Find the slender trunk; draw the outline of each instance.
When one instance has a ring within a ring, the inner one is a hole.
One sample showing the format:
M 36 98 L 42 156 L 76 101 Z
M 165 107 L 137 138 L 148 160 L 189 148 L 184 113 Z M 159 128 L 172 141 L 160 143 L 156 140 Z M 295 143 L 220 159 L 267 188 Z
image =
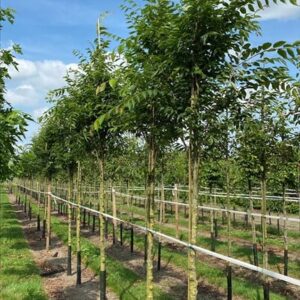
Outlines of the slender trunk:
M 214 234 L 215 240 L 217 239 L 218 235 L 217 221 L 218 217 L 218 211 L 215 211 L 214 209 Z M 214 191 L 213 204 L 216 209 L 217 206 L 217 199 L 216 192 L 217 194 L 217 190 L 215 187 Z
M 266 179 L 264 175 L 262 175 L 261 182 L 261 191 L 262 195 L 261 210 L 262 218 L 261 222 L 262 232 L 262 244 L 263 262 L 263 268 L 267 269 L 268 265 L 268 255 L 266 246 L 267 234 L 266 214 Z
M 190 151 L 190 171 L 189 194 L 189 244 L 196 244 L 197 228 L 197 207 L 198 185 L 198 177 L 199 163 L 198 150 L 196 149 L 197 145 L 191 140 Z M 188 255 L 188 299 L 193 300 L 197 298 L 197 286 L 196 263 L 196 254 L 194 250 L 190 249 L 189 248 Z
M 40 183 L 41 182 L 37 181 L 37 196 L 38 206 L 37 221 L 37 231 L 40 231 L 40 206 L 41 198 L 40 187 Z
M 155 185 L 155 174 L 156 152 L 155 138 L 152 135 L 149 139 L 148 163 L 148 171 L 147 190 L 146 213 L 146 225 L 148 229 L 153 230 L 154 224 L 154 207 Z M 153 235 L 151 232 L 147 232 L 147 290 L 146 292 L 148 300 L 153 299 L 153 242 Z
M 256 231 L 255 218 L 253 215 L 254 211 L 252 193 L 252 188 L 250 180 L 249 179 L 248 186 L 249 193 L 250 209 L 250 215 L 249 217 L 251 221 L 252 237 L 253 255 L 253 261 L 254 265 L 258 266 L 257 240 L 256 235 Z
M 112 197 L 112 207 L 113 217 L 116 218 L 117 216 L 116 200 L 115 189 L 113 188 L 111 189 Z M 117 222 L 114 218 L 113 222 L 114 234 L 116 234 L 117 230 Z
M 162 175 L 161 184 L 160 195 L 159 199 L 161 200 L 160 205 L 160 217 L 159 222 L 160 220 L 160 227 L 165 221 L 165 203 L 161 201 L 164 201 L 164 188 L 163 177 Z
M 48 183 L 48 189 L 47 206 L 47 218 L 46 222 L 47 226 L 46 245 L 46 249 L 48 252 L 50 248 L 51 238 L 51 180 L 49 180 Z
M 165 223 L 166 221 L 165 210 L 166 212 L 166 205 L 163 201 L 162 203 L 162 223 Z M 164 201 L 165 201 L 164 185 L 164 182 L 162 177 L 161 188 L 161 200 Z
M 43 220 L 46 225 L 47 217 L 47 207 L 48 197 L 47 199 L 44 193 L 44 205 Z M 45 181 L 44 183 L 43 187 L 44 185 L 43 191 L 45 191 L 46 187 Z
M 285 184 L 283 184 L 283 205 L 284 223 L 284 275 L 288 276 L 288 236 L 287 221 L 287 217 L 286 200 L 286 193 Z
M 72 244 L 72 221 L 71 206 L 72 205 L 68 204 L 68 246 L 71 246 Z M 69 175 L 68 190 L 68 201 L 72 202 L 71 201 L 72 199 L 73 185 L 73 177 L 70 171 Z
M 190 130 L 189 153 L 189 244 L 196 244 L 197 232 L 197 213 L 198 185 L 199 159 L 199 146 L 197 142 L 198 138 L 197 137 L 198 130 L 193 124 L 194 120 L 191 121 Z M 196 262 L 196 252 L 192 249 L 188 249 L 188 300 L 193 300 L 197 299 L 197 285 Z M 197 115 L 197 108 L 199 92 L 199 89 L 196 78 L 193 78 L 191 94 L 191 109 L 193 113 L 192 119 Z
M 227 161 L 226 180 L 226 189 L 227 207 L 227 244 L 228 242 L 227 255 L 230 256 L 231 256 L 232 245 L 231 232 L 231 213 L 229 210 L 231 209 L 230 192 L 230 187 L 229 168 L 229 162 Z
M 81 211 L 80 207 L 81 203 L 81 169 L 80 162 L 78 162 L 78 167 L 77 182 L 76 186 L 77 196 L 77 200 L 76 219 L 76 241 L 77 261 L 77 285 L 81 285 L 81 244 L 80 235 L 81 215 Z
M 71 275 L 71 262 L 72 244 L 72 217 L 71 206 L 72 205 L 68 204 L 68 259 L 67 274 L 70 275 Z M 67 196 L 68 201 L 70 201 L 72 200 L 73 182 L 73 178 L 72 173 L 73 172 L 69 171 L 68 194 L 68 198 Z
M 262 241 L 263 268 L 268 269 L 268 254 L 266 245 L 267 241 L 267 228 L 266 215 L 267 209 L 266 192 L 267 186 L 266 188 L 267 174 L 267 160 L 266 149 L 263 145 L 261 152 L 260 158 L 261 178 L 261 193 L 262 197 L 261 202 L 261 212 L 262 216 L 261 219 Z M 262 97 L 260 116 L 261 125 L 261 129 L 265 135 L 267 134 L 265 126 L 265 111 L 266 107 L 265 103 L 264 94 L 263 92 L 263 99 Z M 264 290 L 265 298 L 269 298 L 269 284 L 268 279 L 264 274 L 263 276 L 264 285 Z
M 98 159 L 99 169 L 99 207 L 100 213 L 99 218 L 100 230 L 99 228 L 100 240 L 99 244 L 100 250 L 100 299 L 103 300 L 106 298 L 106 265 L 105 242 L 105 218 L 103 214 L 105 210 L 105 205 L 104 182 L 104 152 L 100 151 Z
M 174 189 L 174 194 L 175 210 L 175 214 L 176 230 L 176 238 L 179 238 L 179 219 L 178 202 L 178 186 L 179 185 L 175 184 Z
M 214 212 L 211 208 L 210 213 L 210 229 L 211 245 L 211 251 L 215 251 L 215 245 L 214 228 Z M 213 195 L 212 197 L 213 190 L 211 185 L 210 187 L 210 197 L 209 195 L 210 201 L 210 206 L 213 207 Z

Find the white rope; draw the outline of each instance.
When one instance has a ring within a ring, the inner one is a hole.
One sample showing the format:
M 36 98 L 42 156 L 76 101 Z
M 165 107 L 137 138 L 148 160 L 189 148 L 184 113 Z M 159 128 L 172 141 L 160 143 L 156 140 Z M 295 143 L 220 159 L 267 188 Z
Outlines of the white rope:
M 73 207 L 80 207 L 80 208 L 93 213 L 97 215 L 101 215 L 112 220 L 129 225 L 138 229 L 145 232 L 151 232 L 155 236 L 162 238 L 174 243 L 179 244 L 187 248 L 195 251 L 230 263 L 234 265 L 248 269 L 268 276 L 278 280 L 281 280 L 286 282 L 300 287 L 300 280 L 287 276 L 259 267 L 253 265 L 221 254 L 217 253 L 195 245 L 182 241 L 178 239 L 139 225 L 129 222 L 105 213 L 102 213 L 94 209 L 80 205 L 64 199 L 53 194 L 46 192 L 42 192 L 45 194 L 50 194 L 52 198 L 69 204 Z M 32 191 L 36 191 L 24 187 L 22 188 Z
M 202 209 L 210 211 L 227 212 L 233 213 L 241 215 L 246 215 L 256 217 L 265 217 L 268 219 L 281 220 L 285 219 L 286 221 L 300 223 L 300 219 L 296 218 L 287 217 L 270 215 L 263 215 L 259 213 L 244 212 L 242 211 L 214 207 L 204 206 L 198 205 L 198 209 Z M 176 202 L 163 200 L 155 199 L 155 202 L 169 204 L 174 206 L 175 205 L 189 207 L 189 204 L 180 202 Z M 134 199 L 141 200 L 145 201 L 147 199 L 145 197 L 129 195 L 123 193 L 117 192 L 116 191 L 116 195 L 122 196 L 125 197 L 131 197 Z
M 254 213 L 246 212 L 235 210 L 220 208 L 205 206 L 198 205 L 198 209 L 202 209 L 210 211 L 225 212 L 229 212 L 235 214 L 252 216 L 261 218 L 262 217 L 266 217 L 267 219 L 280 220 L 285 220 L 289 222 L 291 222 L 300 223 L 300 219 L 296 218 L 287 217 L 281 216 L 267 215 L 263 215 L 259 213 Z M 188 207 L 189 205 L 186 203 L 169 201 L 163 200 L 155 199 L 155 202 L 168 204 Z M 130 195 L 124 193 L 116 192 L 115 191 L 116 195 L 117 195 L 125 197 L 131 197 L 134 199 L 141 200 L 145 201 L 147 199 L 145 197 Z M 48 194 L 48 192 L 38 191 L 37 190 L 28 188 L 21 185 L 19 185 L 19 186 L 35 193 Z M 109 193 L 112 191 L 107 191 L 105 192 Z
M 175 238 L 153 230 L 146 227 L 135 224 L 110 215 L 105 213 L 102 213 L 94 209 L 80 205 L 74 203 L 66 200 L 54 195 L 51 193 L 52 197 L 76 207 L 79 207 L 86 210 L 98 215 L 102 215 L 107 218 L 132 226 L 142 231 L 146 232 L 150 232 L 154 235 L 165 239 L 174 243 L 176 243 L 193 250 L 219 259 L 228 262 L 237 266 L 245 268 L 271 277 L 275 279 L 281 280 L 294 285 L 300 286 L 300 280 L 287 276 L 259 267 L 253 265 L 224 255 L 220 254 L 192 244 L 185 242 Z
M 50 194 L 52 198 L 69 204 L 74 207 L 79 207 L 93 213 L 97 215 L 101 215 L 112 220 L 129 225 L 138 229 L 145 232 L 150 232 L 154 235 L 174 243 L 179 244 L 187 248 L 206 255 L 211 256 L 230 263 L 237 266 L 266 275 L 275 279 L 281 280 L 294 285 L 300 286 L 300 280 L 298 279 L 283 275 L 276 272 L 259 267 L 253 265 L 239 260 L 234 258 L 223 255 L 192 244 L 190 244 L 175 238 L 159 232 L 153 230 L 146 227 L 142 226 L 117 218 L 105 213 L 102 213 L 94 209 L 81 205 L 79 205 L 73 202 L 66 200 L 51 193 L 43 192 L 45 194 Z M 36 191 L 24 187 L 22 188 L 32 191 Z

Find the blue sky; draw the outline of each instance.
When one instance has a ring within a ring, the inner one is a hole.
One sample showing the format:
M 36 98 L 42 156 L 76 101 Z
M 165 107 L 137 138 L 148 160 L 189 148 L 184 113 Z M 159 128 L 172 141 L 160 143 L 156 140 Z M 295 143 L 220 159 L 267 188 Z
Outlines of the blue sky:
M 23 49 L 23 55 L 18 58 L 19 66 L 19 73 L 12 71 L 12 79 L 7 84 L 8 88 L 7 99 L 17 108 L 32 114 L 34 118 L 38 118 L 49 106 L 45 99 L 48 91 L 64 85 L 63 76 L 68 68 L 75 67 L 76 61 L 72 53 L 74 49 L 83 51 L 88 47 L 95 37 L 96 31 L 96 20 L 101 13 L 108 12 L 105 23 L 109 31 L 120 36 L 126 36 L 128 31 L 126 25 L 124 15 L 120 8 L 122 0 L 113 0 L 107 1 L 99 0 L 2 0 L 2 7 L 13 7 L 16 11 L 16 20 L 13 26 L 6 25 L 2 33 L 2 47 L 9 47 L 12 42 L 19 43 Z M 261 24 L 263 35 L 259 37 L 253 37 L 253 45 L 268 41 L 284 40 L 293 41 L 300 39 L 300 7 L 280 4 L 281 5 L 273 5 L 262 14 Z M 38 124 L 31 124 L 27 136 L 27 142 L 38 129 Z

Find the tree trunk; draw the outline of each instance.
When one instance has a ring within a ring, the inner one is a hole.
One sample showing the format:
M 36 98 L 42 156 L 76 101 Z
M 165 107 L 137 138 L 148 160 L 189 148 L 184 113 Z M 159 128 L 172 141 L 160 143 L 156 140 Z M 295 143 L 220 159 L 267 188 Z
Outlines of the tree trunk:
M 254 211 L 252 193 L 252 189 L 250 180 L 249 179 L 248 186 L 249 193 L 250 209 L 250 216 L 249 216 L 251 221 L 252 237 L 253 255 L 253 261 L 254 265 L 258 266 L 258 261 L 257 244 L 256 231 L 255 218 L 253 215 Z
M 113 217 L 116 218 L 117 216 L 116 199 L 115 189 L 112 186 L 111 190 L 112 196 L 112 207 Z M 114 218 L 113 222 L 113 226 L 114 234 L 116 234 L 117 230 L 117 222 Z
M 198 128 L 194 124 L 195 121 L 194 118 L 197 118 L 197 109 L 199 92 L 199 88 L 196 77 L 194 77 L 192 82 L 191 97 L 191 107 L 192 113 L 190 122 L 191 122 L 189 130 L 189 197 L 189 244 L 196 244 L 197 232 L 197 212 L 198 186 L 199 158 L 199 151 L 200 151 L 198 143 Z M 193 300 L 197 299 L 197 285 L 196 262 L 196 254 L 194 250 L 190 249 L 188 251 L 188 300 Z
M 67 274 L 70 275 L 71 275 L 71 262 L 72 244 L 72 219 L 71 206 L 72 205 L 68 204 L 68 263 Z M 73 177 L 71 171 L 69 171 L 69 175 L 68 192 L 68 201 L 71 201 L 72 199 L 73 185 L 72 187 L 73 181 Z
M 148 163 L 147 190 L 146 213 L 146 225 L 148 229 L 153 230 L 154 224 L 154 207 L 155 185 L 155 174 L 156 152 L 156 148 L 154 136 L 150 136 L 149 140 Z M 153 299 L 153 240 L 153 234 L 147 231 L 147 288 L 146 292 L 148 300 Z
M 49 180 L 48 183 L 48 189 L 47 206 L 47 218 L 46 222 L 47 226 L 46 245 L 46 249 L 48 252 L 50 248 L 51 236 L 51 193 L 51 180 Z
M 284 223 L 284 275 L 288 276 L 288 236 L 287 221 L 287 217 L 286 200 L 286 193 L 285 184 L 283 184 L 283 205 Z
M 166 212 L 166 205 L 163 201 L 162 204 L 162 217 L 161 215 L 162 219 L 162 223 L 165 223 L 166 221 L 165 210 Z M 164 182 L 162 177 L 161 188 L 161 200 L 164 201 L 165 201 L 164 185 Z
M 227 161 L 226 180 L 226 187 L 227 209 L 227 241 L 228 245 L 227 250 L 227 255 L 230 256 L 231 256 L 232 247 L 231 232 L 231 213 L 229 210 L 231 209 L 230 192 L 230 187 L 229 168 L 229 161 Z
M 41 182 L 37 181 L 37 196 L 38 206 L 37 221 L 37 231 L 40 231 L 40 213 L 41 197 L 40 183 Z
M 263 264 L 263 268 L 267 269 L 268 265 L 268 254 L 266 246 L 267 234 L 266 214 L 266 179 L 263 173 L 261 180 L 261 191 L 262 195 L 261 210 L 262 218 L 261 222 L 262 230 L 262 244 Z
M 81 203 L 81 167 L 79 161 L 78 163 L 78 172 L 76 189 L 77 193 L 77 208 L 76 213 L 77 211 L 76 218 L 76 240 L 77 260 L 77 285 L 81 284 L 81 244 L 80 235 L 81 215 L 81 211 L 80 207 Z
M 190 171 L 189 194 L 189 244 L 196 244 L 197 228 L 197 207 L 198 185 L 198 174 L 199 164 L 198 151 L 194 148 L 198 145 L 196 145 L 191 140 L 190 151 Z M 188 299 L 193 300 L 197 298 L 197 287 L 196 264 L 196 254 L 194 250 L 189 249 L 188 254 Z
M 211 251 L 215 251 L 215 244 L 214 227 L 214 223 L 215 215 L 214 210 L 211 209 L 210 212 L 210 228 L 211 246 Z M 213 203 L 213 198 L 212 193 L 215 192 L 212 188 L 212 186 L 210 186 L 210 197 L 209 195 L 210 200 L 210 204 L 211 208 L 214 206 Z
M 175 210 L 175 215 L 176 231 L 176 237 L 178 240 L 179 236 L 179 216 L 178 199 L 178 186 L 176 183 L 174 186 L 174 194 Z
M 100 230 L 99 228 L 100 237 L 100 241 L 99 245 L 100 249 L 100 299 L 103 300 L 106 298 L 106 265 L 105 242 L 105 218 L 103 214 L 105 210 L 105 205 L 104 182 L 104 152 L 100 151 L 98 159 L 99 169 L 99 182 L 100 180 L 99 189 L 99 207 L 100 213 L 99 218 Z

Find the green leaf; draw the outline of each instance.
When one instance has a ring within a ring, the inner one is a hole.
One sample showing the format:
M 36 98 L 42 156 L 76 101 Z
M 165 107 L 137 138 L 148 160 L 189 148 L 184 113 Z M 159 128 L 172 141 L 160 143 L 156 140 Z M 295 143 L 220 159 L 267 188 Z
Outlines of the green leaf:
M 263 9 L 263 3 L 262 5 L 261 1 L 257 0 L 257 4 L 260 9 Z
M 287 43 L 284 41 L 279 41 L 275 43 L 274 42 L 273 47 L 277 48 L 278 47 L 284 46 L 283 45 Z
M 268 42 L 266 44 L 265 42 L 262 46 L 263 49 L 265 50 L 269 49 L 272 45 L 272 43 Z
M 93 125 L 94 130 L 98 131 L 101 127 L 106 117 L 106 115 L 104 114 L 102 115 L 98 118 L 96 120 Z
M 106 82 L 103 82 L 102 84 L 97 87 L 96 91 L 96 95 L 97 95 L 102 92 L 106 89 Z
M 255 9 L 253 5 L 251 4 L 249 4 L 248 7 L 249 10 L 253 12 L 255 12 Z
M 278 49 L 277 52 L 280 56 L 286 59 L 287 59 L 287 54 L 285 50 L 283 49 Z
M 239 10 L 244 14 L 246 14 L 246 9 L 247 8 L 243 7 Z
M 293 50 L 290 48 L 288 48 L 286 49 L 289 55 L 293 58 L 295 58 L 295 54 Z
M 117 82 L 117 80 L 113 78 L 112 77 L 109 81 L 109 85 L 110 85 L 112 89 L 115 89 Z

